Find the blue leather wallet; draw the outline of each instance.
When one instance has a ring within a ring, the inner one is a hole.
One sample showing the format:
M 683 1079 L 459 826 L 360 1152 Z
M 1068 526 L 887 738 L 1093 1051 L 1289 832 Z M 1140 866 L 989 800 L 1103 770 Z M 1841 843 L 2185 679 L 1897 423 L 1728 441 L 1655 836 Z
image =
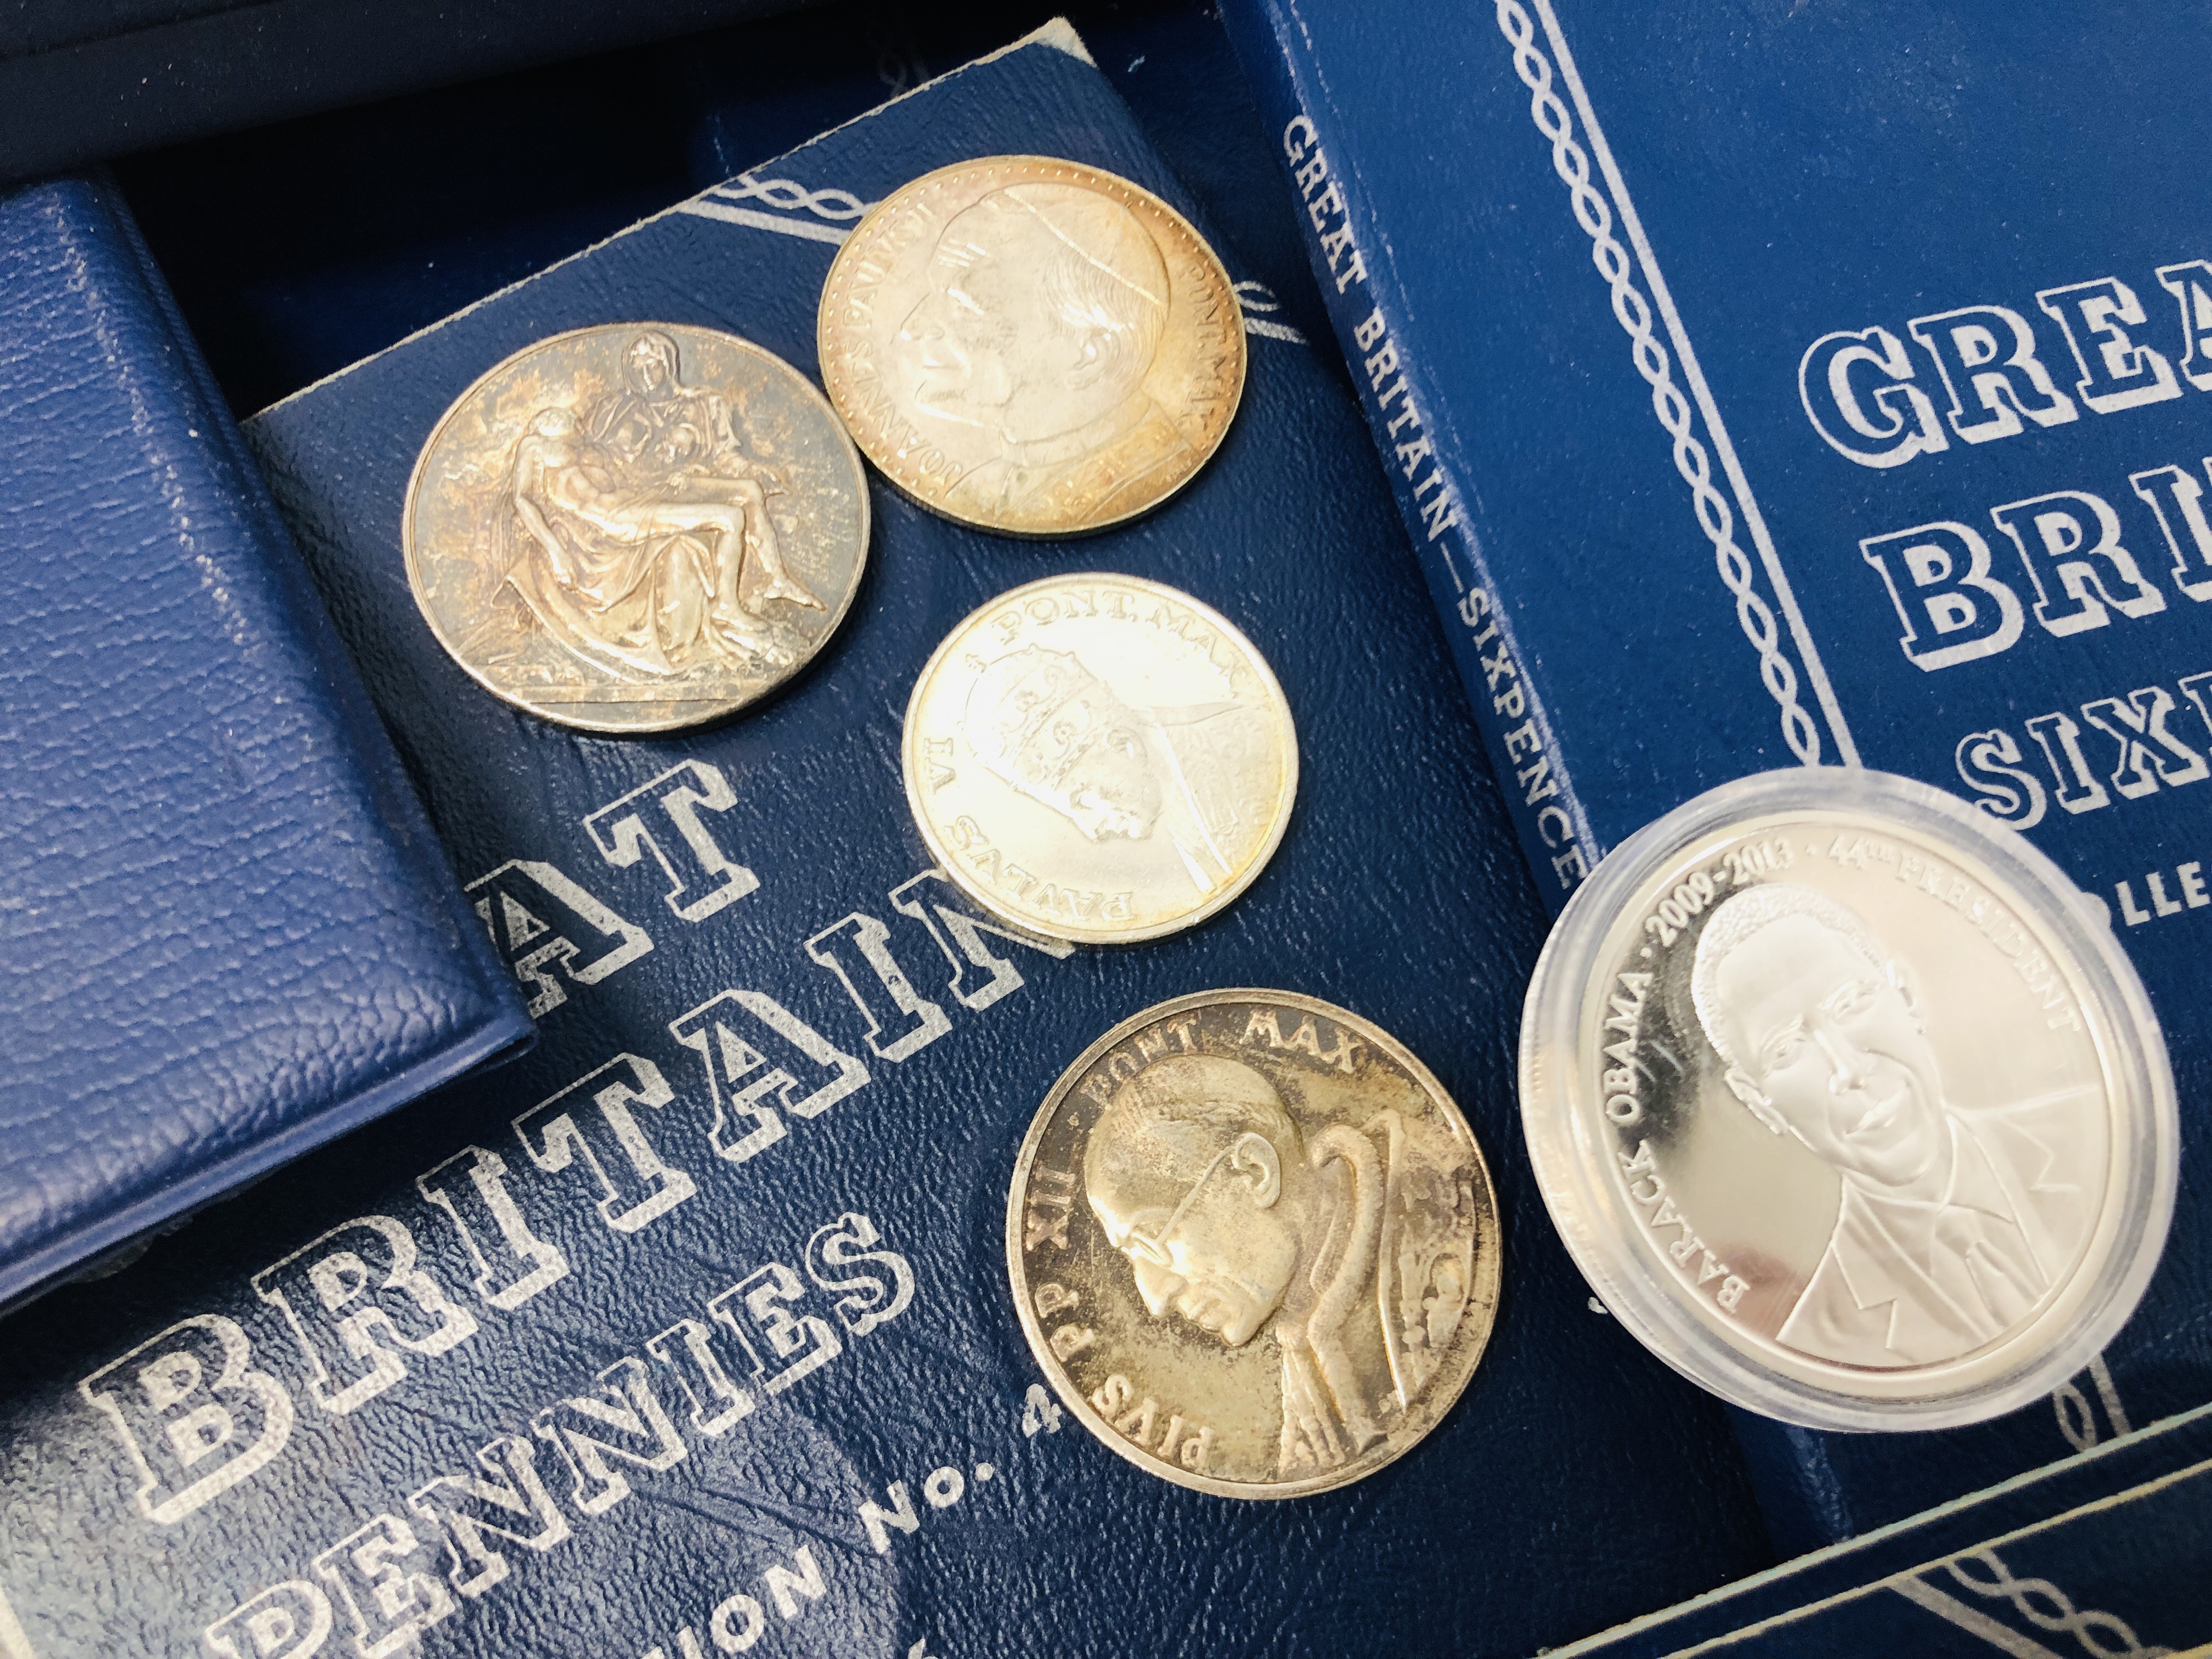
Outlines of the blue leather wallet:
M 515 987 L 470 910 L 231 421 L 112 187 L 81 179 L 21 188 L 0 202 L 0 1305 L 15 1299 L 532 1036 Z

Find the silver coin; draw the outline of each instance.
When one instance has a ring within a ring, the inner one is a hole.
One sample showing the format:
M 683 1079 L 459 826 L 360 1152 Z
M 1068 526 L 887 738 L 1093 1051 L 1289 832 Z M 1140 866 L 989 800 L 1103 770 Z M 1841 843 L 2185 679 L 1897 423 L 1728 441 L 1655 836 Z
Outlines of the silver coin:
M 1496 1204 L 1482 1152 L 1454 1102 L 1431 1073 L 1389 1035 L 1352 1012 L 1290 992 L 1230 989 L 1183 996 L 1146 1010 L 1101 1036 L 1063 1075 L 1042 1103 L 1017 1158 L 1006 1210 L 1006 1261 L 1018 1313 L 1036 1361 L 1073 1413 L 1108 1447 L 1154 1476 L 1226 1497 L 1277 1499 L 1326 1491 L 1366 1476 L 1408 1450 L 1449 1413 L 1477 1365 L 1494 1320 L 1502 1261 Z
M 1663 1358 L 1736 1404 L 1790 1420 L 1836 1429 L 1936 1427 L 1992 1416 L 2050 1390 L 2098 1352 L 2132 1310 L 2155 1262 L 2171 1214 L 2178 1153 L 2173 1091 L 2162 1039 L 2138 979 L 2093 904 L 2019 836 L 1926 786 L 1880 774 L 1810 768 L 1738 781 L 1692 801 L 1617 848 L 1563 914 L 1529 989 L 1521 1060 L 1524 1126 L 1547 1203 L 1573 1255 L 1608 1308 Z
M 1026 538 L 1085 535 L 1147 513 L 1186 485 L 1221 445 L 1239 401 L 1246 370 L 1245 341 L 1237 291 L 1212 249 L 1171 206 L 1124 178 L 1056 158 L 1014 155 L 982 158 L 935 170 L 890 193 L 854 230 L 824 280 L 817 339 L 825 387 L 862 449 L 898 489 L 927 509 L 984 530 Z
M 1045 579 L 1003 593 L 956 626 L 919 675 L 905 719 L 902 757 L 908 801 L 926 842 L 951 877 L 981 904 L 1018 926 L 1075 943 L 1143 941 L 1193 925 L 1219 911 L 1255 880 L 1283 836 L 1297 789 L 1297 746 L 1287 702 L 1263 657 L 1231 623 L 1186 593 L 1138 577 L 1082 573 Z
M 410 584 L 434 636 L 467 672 L 492 694 L 550 721 L 598 732 L 663 732 L 721 718 L 769 693 L 811 660 L 848 612 L 863 571 L 870 511 L 860 458 L 822 394 L 790 365 L 749 341 L 713 329 L 669 324 L 608 324 L 540 339 L 489 368 L 449 407 L 424 445 L 408 486 L 402 533 Z

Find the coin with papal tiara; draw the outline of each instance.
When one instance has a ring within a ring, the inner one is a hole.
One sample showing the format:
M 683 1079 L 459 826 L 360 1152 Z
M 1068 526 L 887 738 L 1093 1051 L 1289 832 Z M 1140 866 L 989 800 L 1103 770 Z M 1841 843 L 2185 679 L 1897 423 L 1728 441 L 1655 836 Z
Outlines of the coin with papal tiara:
M 1539 962 L 1527 999 L 1520 1061 L 1523 1122 L 1540 1187 L 1571 1252 L 1609 1311 L 1663 1358 L 1723 1399 L 1787 1421 L 1829 1429 L 1932 1429 L 1980 1420 L 2047 1395 L 2091 1361 L 2127 1319 L 2154 1268 L 2172 1213 L 2179 1161 L 2175 1095 L 2163 1039 L 2142 987 L 2099 907 L 2020 835 L 1917 781 L 1855 769 L 1807 768 L 1741 779 L 1693 799 L 1616 848 L 1567 904 Z
M 1064 537 L 1098 531 L 1151 510 L 1187 483 L 1219 446 L 1240 398 L 1247 364 L 1242 314 L 1233 285 L 1211 247 L 1173 208 L 1125 178 L 1064 160 L 1019 155 L 983 158 L 933 171 L 892 192 L 856 227 L 833 263 L 819 301 L 818 347 L 823 384 L 863 451 L 896 488 L 925 507 L 973 526 L 1019 537 Z
M 465 671 L 492 694 L 551 721 L 598 732 L 664 732 L 721 718 L 769 693 L 803 667 L 832 635 L 849 609 L 866 562 L 870 509 L 860 459 L 822 394 L 789 364 L 737 336 L 694 325 L 623 322 L 546 337 L 490 367 L 454 401 L 425 443 L 408 485 L 402 532 L 408 579 L 433 635 Z
M 919 676 L 906 713 L 902 760 L 908 805 L 933 856 L 978 903 L 1016 926 L 1076 943 L 1109 944 L 1149 939 L 1194 924 L 1222 909 L 1255 879 L 1282 837 L 1295 799 L 1298 754 L 1289 706 L 1264 658 L 1230 622 L 1187 593 L 1139 577 L 1083 573 L 1041 580 L 1004 593 L 963 620 L 938 647 Z
M 1007 1202 L 1005 1244 L 1012 1290 L 1031 1351 L 1068 1411 L 1114 1452 L 1160 1478 L 1225 1497 L 1284 1499 L 1344 1486 L 1405 1455 L 1451 1410 L 1480 1358 L 1494 1319 L 1503 1261 L 1496 1204 L 1484 1156 L 1455 1104 L 1428 1069 L 1390 1035 L 1355 1013 L 1296 993 L 1240 988 L 1183 996 L 1148 1009 L 1105 1033 L 1069 1066 L 1044 1100 L 1018 1152 Z

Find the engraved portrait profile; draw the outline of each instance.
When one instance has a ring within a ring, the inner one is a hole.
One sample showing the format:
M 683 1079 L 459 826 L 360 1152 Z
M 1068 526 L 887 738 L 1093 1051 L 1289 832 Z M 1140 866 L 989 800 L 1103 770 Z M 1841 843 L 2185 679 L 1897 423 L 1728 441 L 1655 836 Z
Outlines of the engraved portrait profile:
M 1191 444 L 1144 386 L 1168 323 L 1170 276 L 1162 251 L 1136 215 L 1110 197 L 1077 185 L 1031 181 L 996 189 L 950 218 L 934 246 L 925 294 L 900 325 L 895 355 L 915 408 L 937 428 L 933 434 L 966 470 L 944 499 L 949 507 L 982 513 L 1018 509 L 1072 521 L 1097 518 L 1153 498 L 1164 480 L 1192 465 Z
M 1083 1157 L 1083 1187 L 1109 1243 L 1128 1262 L 1146 1312 L 1155 1321 L 1180 1320 L 1232 1350 L 1266 1336 L 1279 1352 L 1282 1414 L 1278 1479 L 1330 1471 L 1359 1456 L 1389 1436 L 1437 1374 L 1468 1305 L 1475 1273 L 1474 1204 L 1469 1155 L 1429 1124 L 1384 1109 L 1360 1126 L 1332 1121 L 1303 1133 L 1275 1087 L 1255 1067 L 1218 1055 L 1191 1054 L 1164 1056 L 1115 1088 L 1089 1136 Z
M 966 740 L 986 770 L 1019 793 L 1050 809 L 1091 842 L 1164 840 L 1196 893 L 1211 893 L 1237 876 L 1271 805 L 1271 788 L 1254 787 L 1255 778 L 1273 781 L 1272 738 L 1266 711 L 1231 701 L 1176 707 L 1141 707 L 1127 701 L 1073 653 L 1031 643 L 986 664 L 969 689 L 963 726 Z
M 552 641 L 596 668 L 634 677 L 673 677 L 702 669 L 789 665 L 798 647 L 770 607 L 780 605 L 820 611 L 823 603 L 787 568 L 768 501 L 782 491 L 781 477 L 749 454 L 742 422 L 732 402 L 716 391 L 684 383 L 677 340 L 662 330 L 639 330 L 622 353 L 622 383 L 580 411 L 562 401 L 538 407 L 513 447 L 494 512 L 493 544 L 504 578 Z
M 2099 1122 L 2077 1089 L 1972 1108 L 1960 1104 L 1944 1080 L 1973 1078 L 1973 1040 L 1933 1028 L 1913 973 L 1852 908 L 1811 886 L 1782 881 L 1738 891 L 1713 909 L 1696 945 L 1689 988 L 1697 1020 L 1723 1068 L 1726 1087 L 1764 1127 L 1799 1145 L 1833 1171 L 1839 1190 L 1836 1222 L 1816 1267 L 1780 1327 L 1778 1340 L 1801 1352 L 1846 1364 L 1885 1369 L 1947 1362 L 1996 1340 L 2025 1322 L 2069 1272 L 2093 1223 Z

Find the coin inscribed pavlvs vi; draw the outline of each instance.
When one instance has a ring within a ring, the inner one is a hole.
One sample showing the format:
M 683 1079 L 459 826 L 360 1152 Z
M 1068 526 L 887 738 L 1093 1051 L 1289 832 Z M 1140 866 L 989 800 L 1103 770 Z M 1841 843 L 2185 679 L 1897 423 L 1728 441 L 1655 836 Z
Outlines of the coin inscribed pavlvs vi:
M 1496 1204 L 1485 1159 L 1459 1109 L 1430 1071 L 1386 1032 L 1352 1012 L 1291 992 L 1232 988 L 1176 998 L 1125 1021 L 1086 1048 L 1047 1096 L 1019 1150 L 1007 1202 L 1006 1249 L 1012 1289 L 1033 1355 L 1069 1408 L 1113 1451 L 1160 1478 L 1225 1497 L 1282 1499 L 1329 1490 L 1363 1478 L 1413 1449 L 1448 1413 L 1472 1376 L 1493 1322 L 1503 1261 Z
M 1522 1112 L 1534 1165 L 1554 1222 L 1605 1307 L 1664 1359 L 1731 1402 L 1809 1427 L 1867 1430 L 1949 1427 L 2011 1410 L 2061 1385 L 2101 1351 L 2133 1310 L 2159 1257 L 2173 1205 L 2179 1156 L 2175 1096 L 2162 1036 L 2140 981 L 2098 908 L 2046 857 L 1972 806 L 1915 781 L 1856 769 L 1808 767 L 1735 781 L 1678 808 L 1612 852 L 1561 914 L 1528 991 L 1521 1049 Z
M 494 695 L 553 722 L 599 732 L 665 732 L 723 717 L 769 693 L 813 658 L 845 617 L 860 580 L 870 531 L 865 474 L 855 450 L 821 394 L 789 364 L 736 336 L 692 325 L 622 323 L 581 329 L 542 340 L 489 368 L 452 404 L 425 444 L 409 484 L 402 534 L 412 591 L 435 636 L 465 671 Z
M 947 167 L 910 182 L 873 208 L 832 263 L 819 305 L 818 347 L 823 384 L 863 451 L 896 487 L 921 506 L 971 526 L 1019 537 L 1067 537 L 1102 530 L 1151 510 L 1187 483 L 1218 447 L 1241 397 L 1246 367 L 1245 337 L 1237 296 L 1217 255 L 1185 219 L 1150 191 L 1111 173 L 1052 158 L 1001 155 Z
M 1230 622 L 1184 592 L 1137 577 L 1082 573 L 1041 580 L 1002 594 L 957 625 L 923 667 L 908 702 L 902 747 L 907 799 L 927 845 L 953 880 L 988 909 L 1020 927 L 1081 944 L 1148 940 L 1197 923 L 1225 907 L 1256 878 L 1283 836 L 1297 789 L 1297 748 L 1288 703 L 1263 657 Z

